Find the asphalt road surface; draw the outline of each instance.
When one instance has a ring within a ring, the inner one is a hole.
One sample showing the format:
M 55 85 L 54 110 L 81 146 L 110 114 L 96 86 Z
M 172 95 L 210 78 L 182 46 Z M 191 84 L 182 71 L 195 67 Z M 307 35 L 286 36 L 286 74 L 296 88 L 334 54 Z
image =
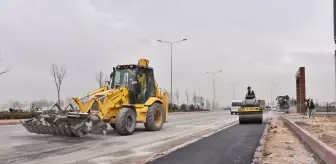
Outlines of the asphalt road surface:
M 212 135 L 208 137 L 202 139 L 197 142 L 193 143 L 175 151 L 152 162 L 148 162 L 148 164 L 225 164 L 251 164 L 253 156 L 265 127 L 265 120 L 263 124 L 237 124 Z
M 1 147 L 0 156 L 0 164 L 18 164 L 22 163 L 29 164 L 39 164 L 41 163 L 56 164 L 74 163 L 79 164 L 95 164 L 134 163 L 137 161 L 142 160 L 179 145 L 187 141 L 198 138 L 203 135 L 213 132 L 224 127 L 229 123 L 238 122 L 238 116 L 234 115 L 230 115 L 228 111 L 219 110 L 205 113 L 193 113 L 173 115 L 169 115 L 168 120 L 161 131 L 153 132 L 146 132 L 142 124 L 137 124 L 137 130 L 132 136 L 118 136 L 111 127 L 108 130 L 106 136 L 100 135 L 89 135 L 82 138 L 76 138 L 46 135 L 33 134 L 28 132 L 20 125 L 4 126 L 0 126 L 0 143 Z

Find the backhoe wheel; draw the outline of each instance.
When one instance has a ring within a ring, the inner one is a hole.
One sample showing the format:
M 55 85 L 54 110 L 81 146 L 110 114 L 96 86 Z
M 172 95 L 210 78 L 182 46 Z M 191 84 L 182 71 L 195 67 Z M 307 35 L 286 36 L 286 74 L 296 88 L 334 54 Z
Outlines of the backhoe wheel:
M 161 130 L 162 127 L 165 119 L 165 110 L 161 104 L 159 103 L 154 103 L 148 108 L 146 121 L 145 126 L 145 128 L 149 131 L 157 131 Z
M 116 117 L 116 120 L 115 129 L 119 135 L 131 135 L 135 131 L 136 123 L 136 113 L 130 108 L 122 108 L 118 113 Z
M 110 125 L 115 131 L 116 127 L 114 123 L 110 123 Z

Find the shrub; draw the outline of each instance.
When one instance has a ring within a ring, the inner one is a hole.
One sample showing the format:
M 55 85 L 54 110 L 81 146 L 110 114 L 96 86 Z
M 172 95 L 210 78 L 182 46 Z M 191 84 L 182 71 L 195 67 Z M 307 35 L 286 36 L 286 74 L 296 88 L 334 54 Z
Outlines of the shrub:
M 0 112 L 0 119 L 26 119 L 34 117 L 40 114 L 41 113 L 33 112 Z
M 182 104 L 180 108 L 182 110 L 186 110 L 187 109 L 187 105 L 186 104 Z
M 179 109 L 178 105 L 174 104 L 173 105 L 172 110 L 178 110 Z M 168 106 L 168 110 L 171 110 L 171 105 L 173 104 L 169 103 Z

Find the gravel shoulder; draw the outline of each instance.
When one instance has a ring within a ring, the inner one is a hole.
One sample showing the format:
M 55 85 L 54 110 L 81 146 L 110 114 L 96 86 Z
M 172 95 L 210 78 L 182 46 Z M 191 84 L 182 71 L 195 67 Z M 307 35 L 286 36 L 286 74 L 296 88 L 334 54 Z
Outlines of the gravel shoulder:
M 280 117 L 273 117 L 270 122 L 263 156 L 263 164 L 284 164 L 282 163 L 290 164 L 322 164 L 324 163 L 318 156 L 313 153 L 311 149 L 290 130 L 284 123 Z
M 323 116 L 317 116 L 313 119 L 306 116 L 295 114 L 291 114 L 293 115 L 286 115 L 286 117 L 307 131 L 314 137 L 322 141 L 331 147 L 336 150 L 336 116 L 327 116 L 329 117 Z

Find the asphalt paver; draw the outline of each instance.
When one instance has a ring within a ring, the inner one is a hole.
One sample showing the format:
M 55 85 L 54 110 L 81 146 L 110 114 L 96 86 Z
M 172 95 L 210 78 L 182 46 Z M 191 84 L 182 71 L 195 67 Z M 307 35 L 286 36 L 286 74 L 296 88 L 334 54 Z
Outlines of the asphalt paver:
M 258 145 L 266 124 L 265 120 L 263 124 L 238 124 L 230 127 L 212 135 L 208 137 L 203 138 L 200 140 L 177 150 L 167 155 L 147 163 L 150 164 L 250 164 L 252 161 L 254 153 Z

